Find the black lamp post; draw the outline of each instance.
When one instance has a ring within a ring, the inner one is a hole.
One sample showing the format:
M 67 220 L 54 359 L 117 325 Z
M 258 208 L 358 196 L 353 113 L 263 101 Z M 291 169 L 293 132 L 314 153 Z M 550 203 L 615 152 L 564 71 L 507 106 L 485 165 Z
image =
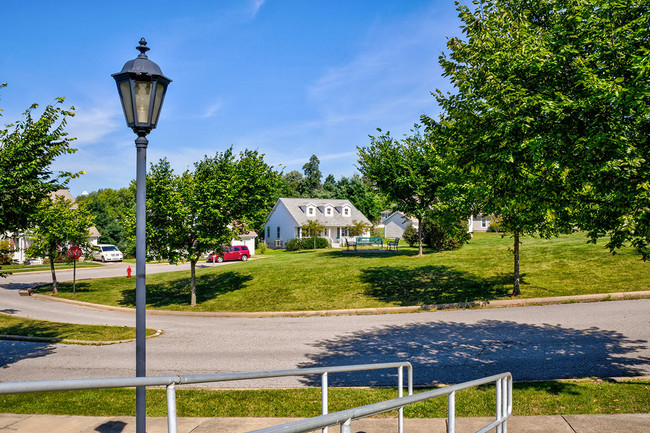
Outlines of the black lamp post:
M 135 141 L 137 150 L 137 167 L 136 184 L 137 188 L 136 213 L 136 377 L 146 377 L 146 269 L 145 265 L 146 253 L 146 150 L 148 143 L 147 134 L 156 127 L 168 84 L 172 81 L 163 75 L 159 66 L 148 59 L 146 53 L 149 49 L 143 37 L 136 48 L 141 52 L 138 57 L 127 62 L 121 72 L 112 75 L 116 82 L 127 124 L 138 136 Z M 146 388 L 142 386 L 136 388 L 136 432 L 141 433 L 146 432 Z

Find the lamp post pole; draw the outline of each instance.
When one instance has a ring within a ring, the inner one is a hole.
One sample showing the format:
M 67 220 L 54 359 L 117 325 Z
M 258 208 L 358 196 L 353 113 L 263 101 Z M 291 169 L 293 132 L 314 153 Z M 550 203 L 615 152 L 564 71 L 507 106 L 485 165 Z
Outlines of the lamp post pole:
M 126 63 L 121 72 L 112 75 L 116 82 L 127 124 L 138 136 L 135 141 L 137 152 L 136 183 L 137 190 L 136 195 L 136 377 L 146 377 L 146 152 L 148 144 L 147 134 L 158 125 L 157 124 L 167 88 L 171 80 L 163 75 L 159 66 L 147 58 L 146 53 L 149 49 L 143 37 L 136 48 L 141 52 L 138 57 Z M 146 386 L 136 387 L 136 433 L 146 433 Z
M 146 377 L 146 153 L 148 141 L 145 135 L 139 135 L 135 141 L 137 152 L 136 179 L 136 377 Z M 136 433 L 146 433 L 146 387 L 136 387 Z

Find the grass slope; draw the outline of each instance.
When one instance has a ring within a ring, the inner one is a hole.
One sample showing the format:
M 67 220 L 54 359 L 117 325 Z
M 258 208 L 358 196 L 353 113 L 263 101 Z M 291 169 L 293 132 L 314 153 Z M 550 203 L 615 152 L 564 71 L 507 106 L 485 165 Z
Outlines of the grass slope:
M 515 415 L 650 413 L 650 381 L 609 382 L 605 381 L 581 380 L 573 381 L 515 383 L 513 387 L 513 411 Z M 319 388 L 247 390 L 207 390 L 182 388 L 177 390 L 178 417 L 312 417 L 320 414 L 321 396 Z M 0 413 L 52 414 L 98 416 L 135 416 L 135 389 L 108 389 L 96 390 L 4 395 L 0 395 Z M 334 412 L 398 397 L 396 389 L 331 388 L 329 392 L 329 410 Z M 486 386 L 456 392 L 456 416 L 494 416 L 495 393 L 494 386 Z M 410 418 L 446 417 L 447 399 L 442 397 L 405 407 L 404 414 Z M 147 389 L 147 416 L 166 416 L 165 389 Z M 385 413 L 382 417 L 394 417 L 396 413 Z
M 147 275 L 147 296 L 148 308 L 201 311 L 286 311 L 403 306 L 509 298 L 512 286 L 512 239 L 491 233 L 480 233 L 459 251 L 429 252 L 423 257 L 418 257 L 416 248 L 404 248 L 397 252 L 347 252 L 336 249 L 294 252 L 276 252 L 263 259 L 217 267 L 208 266 L 197 269 L 197 307 L 189 307 L 189 272 Z M 585 235 L 577 233 L 547 240 L 535 238 L 524 238 L 521 248 L 522 298 L 647 290 L 650 277 L 650 265 L 640 260 L 632 249 L 624 249 L 614 256 L 601 245 L 587 244 Z M 135 279 L 113 278 L 77 282 L 77 295 L 72 295 L 70 283 L 59 283 L 60 296 L 95 303 L 131 307 L 135 306 Z M 39 290 L 44 293 L 52 290 L 47 285 Z

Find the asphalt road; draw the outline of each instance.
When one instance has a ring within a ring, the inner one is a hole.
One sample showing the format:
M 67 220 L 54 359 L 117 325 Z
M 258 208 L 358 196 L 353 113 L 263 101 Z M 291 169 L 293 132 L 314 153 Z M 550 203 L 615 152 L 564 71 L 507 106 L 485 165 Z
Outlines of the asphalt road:
M 406 360 L 414 364 L 415 384 L 454 383 L 509 370 L 516 380 L 535 380 L 582 377 L 650 376 L 650 299 L 640 300 L 493 309 L 362 316 L 253 318 L 229 318 L 186 316 L 148 316 L 147 326 L 164 330 L 163 336 L 147 340 L 147 375 L 194 374 L 283 369 L 317 366 L 384 362 Z M 105 346 L 88 346 L 10 341 L 4 340 L 0 342 L 0 381 L 101 377 L 135 376 L 135 342 Z M 18 296 L 16 288 L 29 282 L 24 273 L 0 282 L 0 311 L 20 316 L 77 323 L 89 323 L 134 326 L 136 316 L 131 313 L 93 310 L 66 304 Z M 330 383 L 344 385 L 395 385 L 395 372 L 379 372 L 330 376 Z M 269 380 L 221 384 L 220 387 L 283 387 L 311 385 L 318 382 L 317 378 L 283 378 Z M 35 281 L 45 277 L 38 274 L 30 274 Z M 150 272 L 158 266 L 149 266 L 146 272 Z

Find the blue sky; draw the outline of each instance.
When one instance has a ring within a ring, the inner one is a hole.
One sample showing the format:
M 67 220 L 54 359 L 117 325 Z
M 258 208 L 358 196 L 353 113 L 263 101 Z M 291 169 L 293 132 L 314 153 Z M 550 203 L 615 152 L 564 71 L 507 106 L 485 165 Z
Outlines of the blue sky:
M 85 191 L 127 186 L 135 176 L 135 135 L 126 126 L 111 73 L 119 72 L 126 61 L 136 57 L 139 38 L 147 38 L 150 57 L 171 80 L 158 128 L 149 135 L 148 164 L 167 156 L 176 171 L 184 171 L 205 155 L 213 155 L 232 145 L 236 150 L 255 149 L 264 154 L 266 162 L 285 172 L 301 169 L 313 153 L 321 160 L 321 172 L 339 177 L 356 174 L 356 147 L 369 145 L 369 138 L 379 127 L 397 136 L 407 133 L 422 114 L 437 115 L 438 109 L 430 91 L 450 88 L 448 80 L 441 77 L 438 57 L 445 49 L 447 36 L 460 36 L 460 23 L 452 0 L 421 1 L 417 0 L 347 0 L 309 1 L 287 0 L 114 2 L 9 0 L 3 3 L 0 31 L 0 81 L 9 85 L 0 91 L 1 125 L 17 120 L 33 101 L 45 106 L 59 96 L 67 97 L 65 106 L 74 106 L 77 114 L 67 125 L 78 152 L 58 159 L 54 168 L 73 171 L 85 170 L 87 174 L 71 182 L 70 189 L 75 197 Z

